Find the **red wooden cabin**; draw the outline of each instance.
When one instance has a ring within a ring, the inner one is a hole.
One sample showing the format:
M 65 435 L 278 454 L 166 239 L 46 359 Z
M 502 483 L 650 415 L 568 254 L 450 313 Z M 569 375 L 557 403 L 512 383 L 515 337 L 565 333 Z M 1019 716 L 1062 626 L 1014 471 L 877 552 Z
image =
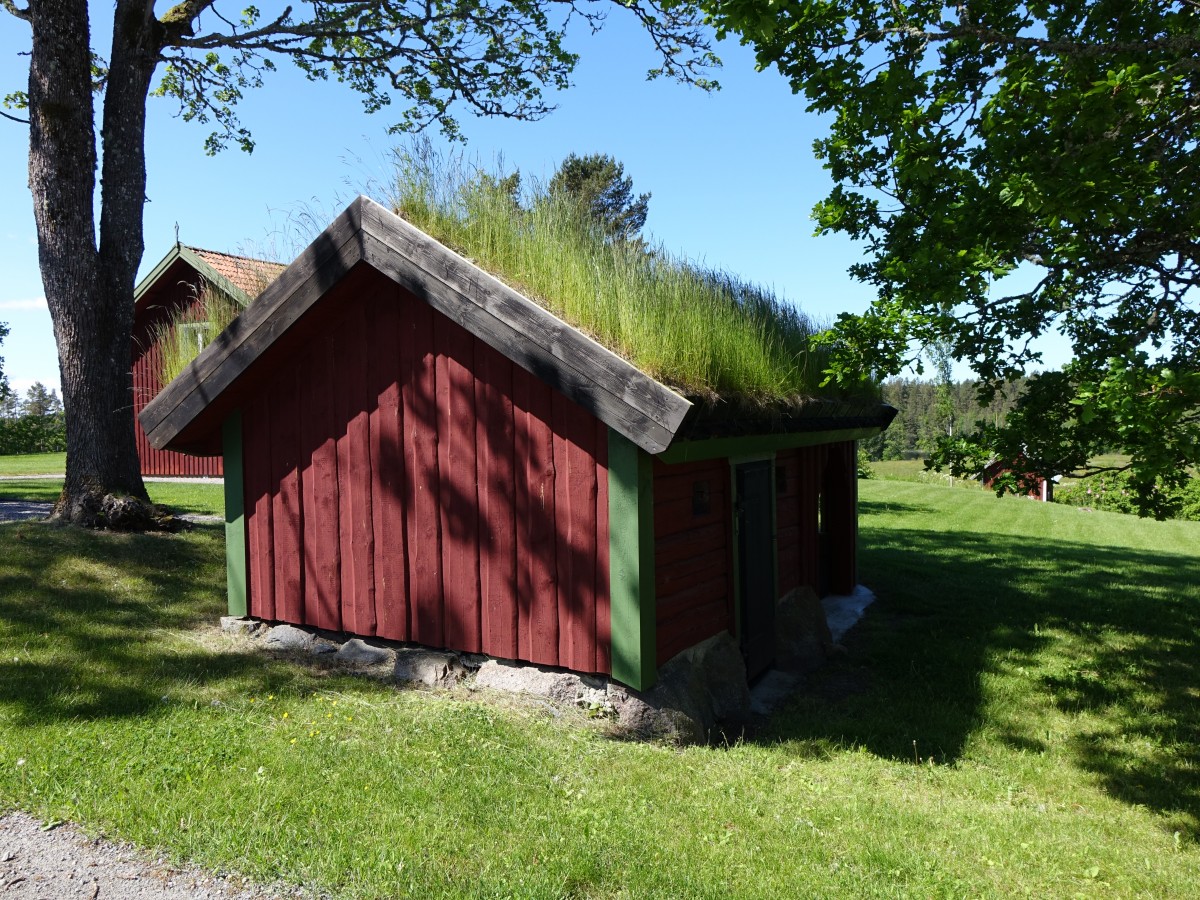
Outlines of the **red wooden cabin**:
M 200 456 L 155 448 L 148 441 L 138 418 L 142 410 L 162 389 L 160 329 L 186 312 L 201 314 L 206 285 L 248 303 L 283 269 L 283 265 L 176 244 L 136 286 L 132 352 L 133 402 L 136 440 L 142 474 L 166 476 L 222 476 L 221 455 Z
M 152 446 L 194 453 L 224 452 L 230 613 L 606 674 L 637 689 L 650 687 L 659 666 L 680 651 L 726 629 L 740 638 L 751 675 L 770 664 L 776 598 L 805 583 L 822 592 L 850 592 L 855 585 L 856 497 L 855 440 L 880 432 L 895 414 L 889 406 L 813 402 L 795 411 L 734 420 L 688 401 L 378 205 L 359 197 L 243 314 L 140 414 Z

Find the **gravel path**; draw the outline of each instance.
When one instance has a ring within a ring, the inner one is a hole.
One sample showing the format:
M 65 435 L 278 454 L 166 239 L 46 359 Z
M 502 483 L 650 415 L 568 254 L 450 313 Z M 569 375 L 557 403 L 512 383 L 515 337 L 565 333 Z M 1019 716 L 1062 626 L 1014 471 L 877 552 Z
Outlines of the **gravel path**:
M 0 501 L 0 523 L 33 519 L 43 519 L 50 515 L 53 504 L 45 502 L 23 501 Z M 220 523 L 224 521 L 224 517 L 219 515 L 186 513 L 179 515 L 179 518 L 194 523 Z
M 48 517 L 51 511 L 53 504 L 45 502 L 19 501 L 0 501 L 0 522 L 6 522 L 30 519 L 38 519 Z
M 33 818 L 23 813 L 13 813 L 0 817 L 0 896 L 5 900 L 189 900 L 291 900 L 312 895 L 298 891 L 283 892 L 245 883 L 242 879 L 192 868 L 176 868 L 133 847 L 85 837 L 70 824 L 46 830 Z

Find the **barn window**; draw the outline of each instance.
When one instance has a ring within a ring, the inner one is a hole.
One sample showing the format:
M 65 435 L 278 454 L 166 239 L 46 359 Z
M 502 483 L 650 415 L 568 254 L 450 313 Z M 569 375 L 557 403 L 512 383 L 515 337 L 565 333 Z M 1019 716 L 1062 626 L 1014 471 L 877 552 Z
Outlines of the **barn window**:
M 708 480 L 702 480 L 693 482 L 693 495 L 692 499 L 693 515 L 707 515 L 710 511 L 710 489 Z

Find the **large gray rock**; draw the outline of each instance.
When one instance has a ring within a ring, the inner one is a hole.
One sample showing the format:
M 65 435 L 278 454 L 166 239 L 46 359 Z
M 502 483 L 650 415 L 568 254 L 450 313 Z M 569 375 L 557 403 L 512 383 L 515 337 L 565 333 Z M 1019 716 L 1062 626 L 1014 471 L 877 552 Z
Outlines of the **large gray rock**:
M 229 616 L 221 616 L 220 625 L 223 632 L 230 634 L 237 634 L 249 636 L 255 635 L 265 627 L 264 623 L 258 620 L 245 617 Z
M 600 712 L 607 711 L 606 681 L 602 679 L 568 672 L 550 671 L 531 665 L 520 664 L 513 661 L 492 659 L 483 662 L 475 676 L 474 686 L 496 690 L 534 695 L 565 705 L 575 705 Z
M 271 650 L 293 652 L 302 652 L 317 655 L 334 653 L 337 649 L 337 645 L 330 641 L 317 635 L 306 629 L 289 624 L 281 624 L 270 628 L 266 633 L 264 640 L 264 646 Z
M 637 737 L 666 740 L 682 744 L 706 743 L 717 722 L 742 721 L 750 716 L 751 702 L 745 667 L 737 643 L 728 633 L 723 632 L 679 653 L 660 668 L 655 686 L 641 693 L 615 684 L 610 687 L 609 698 L 622 729 Z
M 674 688 L 664 688 L 660 681 L 650 692 L 640 693 L 616 683 L 609 686 L 608 701 L 616 714 L 620 730 L 628 736 L 643 740 L 660 740 L 682 745 L 707 743 L 708 733 L 701 720 L 699 711 L 694 708 L 689 712 L 678 707 L 688 705 Z
M 465 676 L 466 672 L 456 654 L 450 652 L 430 650 L 419 648 L 406 648 L 397 651 L 393 676 L 397 681 L 420 684 L 430 687 L 452 687 Z
M 370 666 L 392 663 L 395 653 L 392 649 L 372 645 L 359 638 L 354 638 L 345 642 L 338 650 L 335 656 L 338 662 L 354 666 Z
M 820 667 L 834 651 L 835 646 L 821 601 L 810 587 L 803 586 L 788 593 L 777 602 L 775 623 L 776 635 L 775 649 L 776 653 L 775 667 L 786 672 L 810 672 Z
M 270 649 L 290 651 L 303 651 L 308 652 L 313 649 L 315 641 L 314 635 L 296 626 L 288 624 L 281 624 L 270 628 L 267 632 L 263 644 Z

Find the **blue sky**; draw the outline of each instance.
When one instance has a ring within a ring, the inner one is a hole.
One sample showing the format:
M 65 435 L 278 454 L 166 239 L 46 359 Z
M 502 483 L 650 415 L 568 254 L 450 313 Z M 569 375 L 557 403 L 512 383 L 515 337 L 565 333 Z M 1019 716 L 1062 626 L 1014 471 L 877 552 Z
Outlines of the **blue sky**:
M 829 321 L 840 311 L 862 311 L 872 293 L 845 273 L 862 251 L 841 236 L 814 237 L 810 209 L 832 186 L 810 149 L 823 125 L 775 72 L 756 72 L 751 52 L 728 40 L 716 46 L 726 65 L 717 75 L 724 88 L 712 95 L 665 80 L 646 82 L 645 73 L 655 62 L 648 40 L 614 8 L 608 25 L 598 37 L 578 33 L 571 44 L 581 56 L 573 88 L 556 96 L 557 111 L 535 123 L 477 119 L 460 109 L 467 155 L 489 165 L 499 156 L 528 176 L 547 178 L 568 153 L 608 153 L 623 162 L 637 192 L 652 192 L 646 231 L 668 249 L 772 287 L 819 321 Z M 387 178 L 387 155 L 398 139 L 386 136 L 387 114 L 366 115 L 353 91 L 335 84 L 309 84 L 294 68 L 282 66 L 263 89 L 248 96 L 240 115 L 257 143 L 253 155 L 232 148 L 214 158 L 203 155 L 206 126 L 181 121 L 169 101 L 151 99 L 147 135 L 148 175 L 144 272 L 174 244 L 176 224 L 183 243 L 232 252 L 298 249 L 305 219 L 319 229 L 370 182 Z M 0 166 L 3 203 L 0 221 L 0 319 L 12 329 L 0 349 L 11 386 L 22 392 L 35 380 L 58 387 L 58 372 L 51 326 L 38 273 L 34 227 L 26 180 L 28 128 L 0 119 Z M 27 26 L 0 12 L 0 95 L 26 87 Z

